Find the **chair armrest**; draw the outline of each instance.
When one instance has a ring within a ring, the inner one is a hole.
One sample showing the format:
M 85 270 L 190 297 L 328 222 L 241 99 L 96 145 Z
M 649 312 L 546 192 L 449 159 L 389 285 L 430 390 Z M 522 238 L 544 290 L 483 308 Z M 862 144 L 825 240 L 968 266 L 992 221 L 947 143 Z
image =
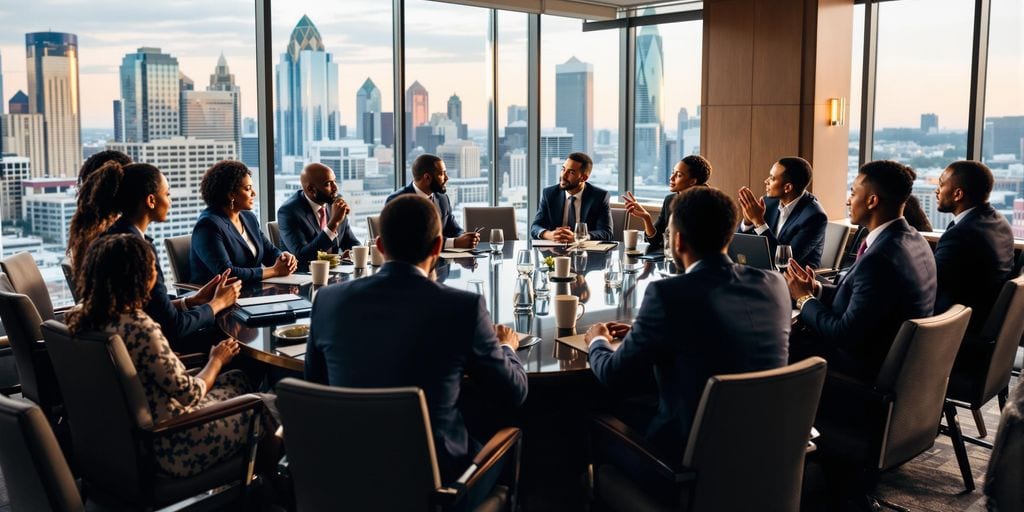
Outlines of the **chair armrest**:
M 637 463 L 672 482 L 681 483 L 694 480 L 697 476 L 694 471 L 683 468 L 675 468 L 660 459 L 640 434 L 616 418 L 608 415 L 600 415 L 593 418 L 590 423 L 591 437 L 591 459 L 597 459 L 596 438 L 603 438 L 626 451 L 626 456 L 633 458 L 633 462 Z
M 823 387 L 835 392 L 839 392 L 859 398 L 867 402 L 876 402 L 880 404 L 886 404 L 894 400 L 894 396 L 891 392 L 880 390 L 864 382 L 850 376 L 837 372 L 829 372 L 827 376 Z
M 202 368 L 208 361 L 208 354 L 204 353 L 194 353 L 190 354 L 179 354 L 178 357 L 187 369 Z
M 161 436 L 168 435 L 212 421 L 247 411 L 261 412 L 264 404 L 261 398 L 254 394 L 246 394 L 226 400 L 168 420 L 157 424 L 146 430 L 152 436 Z
M 175 283 L 172 285 L 174 288 L 181 289 L 191 291 L 197 291 L 203 288 L 199 285 L 187 283 Z
M 474 488 L 484 477 L 489 475 L 492 471 L 505 469 L 499 466 L 499 463 L 507 457 L 512 456 L 516 457 L 514 464 L 518 465 L 518 452 L 517 448 L 522 438 L 521 429 L 508 427 L 501 429 L 490 439 L 473 459 L 471 464 L 454 484 L 436 491 L 436 500 L 443 505 L 453 504 Z M 518 475 L 518 469 L 514 472 Z
M 22 389 L 20 384 L 16 384 L 11 386 L 0 388 L 0 394 L 9 397 L 15 394 L 21 393 Z

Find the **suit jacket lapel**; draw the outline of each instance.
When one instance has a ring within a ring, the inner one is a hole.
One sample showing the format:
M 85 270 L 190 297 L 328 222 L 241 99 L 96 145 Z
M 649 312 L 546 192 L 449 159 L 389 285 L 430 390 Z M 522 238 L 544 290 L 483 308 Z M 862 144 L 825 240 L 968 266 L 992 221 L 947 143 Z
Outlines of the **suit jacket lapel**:
M 554 203 L 558 205 L 551 213 L 554 217 L 553 224 L 556 228 L 562 226 L 562 219 L 564 218 L 565 206 L 566 202 L 565 193 L 560 187 L 556 187 L 555 192 L 555 199 Z
M 781 238 L 783 234 L 783 231 L 787 231 L 794 225 L 794 221 L 798 218 L 800 214 L 807 206 L 811 199 L 811 195 L 805 195 L 800 198 L 787 219 L 786 224 L 782 226 L 782 230 L 776 234 Z M 776 217 L 776 226 L 781 217 L 781 212 L 777 210 Z
M 250 220 L 249 216 L 244 215 L 240 213 L 241 219 L 246 230 L 246 235 L 256 248 L 255 257 L 257 263 L 262 262 L 263 256 L 263 248 L 258 221 L 254 220 Z M 248 247 L 244 246 L 248 253 Z M 246 244 L 245 239 L 242 244 Z
M 589 185 L 584 188 L 581 199 L 580 218 L 576 220 L 579 222 L 587 222 L 587 215 L 589 211 L 594 194 L 593 194 L 590 186 Z M 574 229 L 574 226 L 570 227 Z

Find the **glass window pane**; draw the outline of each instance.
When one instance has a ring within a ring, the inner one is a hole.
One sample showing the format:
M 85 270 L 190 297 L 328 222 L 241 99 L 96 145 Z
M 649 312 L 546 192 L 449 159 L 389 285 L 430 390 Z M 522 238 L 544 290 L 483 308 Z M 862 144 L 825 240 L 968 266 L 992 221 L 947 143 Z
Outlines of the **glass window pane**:
M 344 9 L 308 3 L 272 2 L 275 147 L 275 201 L 278 206 L 300 189 L 299 172 L 309 162 L 322 162 L 334 170 L 340 193 L 351 208 L 349 223 L 357 237 L 362 240 L 368 236 L 366 217 L 378 214 L 388 194 L 394 191 L 394 131 L 392 11 L 390 3 L 371 0 L 347 0 Z
M 859 167 L 859 150 L 861 141 L 860 132 L 862 97 L 864 34 L 864 14 L 865 10 L 863 4 L 858 4 L 854 6 L 851 75 L 851 91 L 848 106 L 849 143 L 848 148 L 848 174 L 847 191 L 849 189 L 857 175 Z
M 638 27 L 636 40 L 635 112 L 634 193 L 638 199 L 659 204 L 668 192 L 668 179 L 674 166 L 683 156 L 700 153 L 700 107 L 702 60 L 702 21 Z
M 974 2 L 970 0 L 903 0 L 879 3 L 879 31 L 875 120 L 874 159 L 895 159 L 911 166 L 917 171 L 918 179 L 913 190 L 934 228 L 943 229 L 952 217 L 937 211 L 934 193 L 938 177 L 949 162 L 966 157 L 966 133 L 968 118 L 973 32 Z
M 544 15 L 541 21 L 541 122 L 540 160 L 541 188 L 558 184 L 561 166 L 570 152 L 579 151 L 588 152 L 595 164 L 588 182 L 611 192 L 613 199 L 619 196 L 618 134 L 620 93 L 618 65 L 619 30 L 606 30 L 583 33 L 581 20 Z
M 533 212 L 529 212 L 527 206 L 529 147 L 527 137 L 528 71 L 528 14 L 500 11 L 498 15 L 498 106 L 499 143 L 496 162 L 500 196 L 498 206 L 513 206 L 516 210 L 517 230 L 521 238 L 528 237 L 528 223 L 532 218 Z

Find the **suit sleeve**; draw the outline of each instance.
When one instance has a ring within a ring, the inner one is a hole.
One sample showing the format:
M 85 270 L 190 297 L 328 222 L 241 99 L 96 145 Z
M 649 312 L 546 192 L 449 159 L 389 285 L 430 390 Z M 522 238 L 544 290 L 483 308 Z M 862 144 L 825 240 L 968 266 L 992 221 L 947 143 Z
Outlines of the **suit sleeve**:
M 653 237 L 644 236 L 651 246 L 655 248 L 662 248 L 664 244 L 663 236 L 667 229 L 668 223 L 668 218 L 670 214 L 671 206 L 673 197 L 669 196 L 664 201 L 658 217 L 655 221 L 654 224 L 655 233 Z
M 872 340 L 866 340 L 866 333 L 874 327 L 874 323 L 895 306 L 892 299 L 898 295 L 889 288 L 898 282 L 895 268 L 880 256 L 859 263 L 867 267 L 858 268 L 858 275 L 850 282 L 849 277 L 847 283 L 852 287 L 849 305 L 842 311 L 836 311 L 822 300 L 813 300 L 806 303 L 800 314 L 800 320 L 808 325 L 827 343 L 839 348 L 849 349 Z M 834 298 L 834 292 L 829 295 Z
M 500 345 L 482 297 L 477 297 L 476 311 L 471 354 L 468 366 L 470 378 L 479 380 L 483 388 L 494 394 L 495 398 L 503 404 L 520 405 L 525 401 L 527 393 L 527 376 L 524 368 L 513 350 L 509 347 Z
M 444 238 L 455 238 L 463 234 L 464 230 L 457 220 L 452 208 L 450 200 L 445 195 L 448 206 L 448 216 L 447 221 L 442 231 Z
M 936 279 L 938 285 L 935 304 L 935 311 L 946 311 L 953 303 L 957 295 L 956 285 L 962 278 L 957 273 L 969 268 L 971 264 L 968 257 L 970 246 L 957 229 L 947 231 L 937 243 L 934 254 L 936 265 Z
M 245 284 L 259 282 L 262 278 L 263 269 L 259 267 L 244 267 L 236 266 L 231 260 L 225 246 L 225 234 L 209 219 L 202 219 L 195 227 L 192 236 L 192 248 L 211 274 L 218 274 L 229 268 L 231 269 L 231 276 L 239 279 Z M 201 275 L 206 274 L 200 269 L 193 269 L 193 275 Z
M 262 229 L 258 230 L 260 241 L 263 248 L 263 255 L 262 266 L 270 267 L 275 264 L 276 260 L 283 252 L 271 242 Z
M 826 215 L 821 212 L 815 212 L 807 221 L 798 225 L 794 236 L 789 241 L 793 254 L 793 258 L 802 265 L 814 268 L 820 267 L 822 253 L 828 220 Z M 769 237 L 770 245 L 774 249 L 779 243 L 774 233 L 769 229 L 765 234 Z
M 547 194 L 542 191 L 538 208 L 531 229 L 531 238 L 536 239 L 540 239 L 543 232 L 554 228 L 546 224 L 549 206 L 547 198 Z
M 301 224 L 303 220 L 290 208 L 281 208 L 278 212 L 278 220 L 280 232 L 286 249 L 294 254 L 300 262 L 307 262 L 317 260 L 317 250 L 327 251 L 332 248 L 333 244 L 327 234 L 320 230 L 314 238 L 307 242 L 304 237 Z
M 654 366 L 654 362 L 666 339 L 667 324 L 664 307 L 656 286 L 649 286 L 638 315 L 629 332 L 617 351 L 613 351 L 608 345 L 602 342 L 594 342 L 589 353 L 589 362 L 593 372 L 598 380 L 607 387 L 613 389 L 625 387 L 641 379 L 649 379 Z
M 354 233 L 351 227 L 350 217 L 347 217 L 339 228 L 338 238 L 336 240 L 338 246 L 342 251 L 350 249 L 355 246 L 360 245 L 360 242 Z
M 151 290 L 150 299 L 144 310 L 150 317 L 160 325 L 161 330 L 172 343 L 193 334 L 203 328 L 212 325 L 214 321 L 214 317 L 211 306 L 206 304 L 184 311 L 179 311 L 168 297 L 166 287 L 162 282 L 158 281 Z
M 594 229 L 590 230 L 590 238 L 593 240 L 612 240 L 612 218 L 610 206 L 610 194 L 606 191 L 599 203 L 595 206 L 598 210 L 598 214 L 596 215 Z
M 316 326 L 317 322 L 311 320 L 310 324 L 310 328 L 307 340 L 306 353 L 304 357 L 304 379 L 310 382 L 326 385 L 329 385 L 329 381 L 326 368 L 326 362 L 323 354 L 316 342 L 317 337 L 316 332 Z M 310 317 L 316 317 L 317 309 L 317 305 L 324 302 L 315 302 L 313 308 L 313 312 Z

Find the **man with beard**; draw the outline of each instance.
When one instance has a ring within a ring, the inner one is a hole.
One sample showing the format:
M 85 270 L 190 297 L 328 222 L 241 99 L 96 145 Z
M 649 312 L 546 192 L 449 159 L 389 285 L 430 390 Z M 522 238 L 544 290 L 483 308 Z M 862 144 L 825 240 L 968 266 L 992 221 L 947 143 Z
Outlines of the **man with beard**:
M 591 158 L 583 152 L 570 153 L 563 165 L 559 184 L 544 189 L 541 195 L 540 202 L 531 230 L 532 238 L 568 243 L 574 241 L 574 227 L 577 222 L 586 222 L 590 240 L 610 240 L 612 236 L 612 220 L 609 193 L 601 188 L 587 183 L 593 166 Z
M 289 198 L 279 209 L 277 215 L 281 237 L 287 251 L 291 252 L 297 257 L 301 268 L 307 268 L 310 261 L 316 260 L 318 251 L 337 253 L 345 251 L 360 243 L 352 231 L 347 215 L 351 211 L 344 199 L 337 195 L 338 189 L 334 172 L 330 167 L 319 163 L 311 163 L 304 168 L 300 176 L 301 189 Z
M 452 207 L 446 192 L 446 185 L 448 178 L 444 161 L 438 156 L 426 153 L 416 158 L 412 165 L 413 182 L 387 197 L 385 204 L 404 194 L 415 194 L 432 202 L 438 210 L 441 220 L 444 248 L 475 248 L 481 238 L 478 232 L 466 232 L 459 224 L 452 212 Z

